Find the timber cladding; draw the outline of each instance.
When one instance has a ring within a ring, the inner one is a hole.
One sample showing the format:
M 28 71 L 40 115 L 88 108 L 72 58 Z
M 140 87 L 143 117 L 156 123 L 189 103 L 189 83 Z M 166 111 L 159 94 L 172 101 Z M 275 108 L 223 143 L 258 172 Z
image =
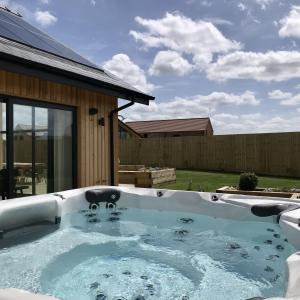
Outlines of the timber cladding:
M 125 139 L 120 141 L 120 158 L 121 164 L 143 164 L 147 166 L 170 167 L 174 167 L 180 169 L 220 171 L 234 172 L 253 171 L 261 175 L 281 176 L 296 177 L 300 178 L 300 132 L 294 132 L 292 133 L 245 134 L 237 135 L 220 135 L 203 137 L 199 136 L 189 137 L 168 137 L 164 138 L 130 139 Z
M 78 187 L 90 186 L 100 184 L 110 184 L 110 160 L 109 137 L 109 121 L 108 117 L 110 112 L 118 106 L 117 98 L 112 96 L 104 95 L 94 91 L 86 90 L 76 87 L 62 84 L 33 77 L 0 70 L 0 95 L 14 96 L 20 98 L 60 104 L 76 107 L 77 123 L 77 175 Z M 117 119 L 115 117 L 115 140 L 116 150 L 118 150 L 118 142 Z M 94 107 L 98 109 L 98 115 L 89 116 L 89 107 Z M 116 151 L 115 162 L 115 177 L 117 182 L 118 155 L 118 151 Z M 104 126 L 98 125 L 98 118 L 104 118 Z

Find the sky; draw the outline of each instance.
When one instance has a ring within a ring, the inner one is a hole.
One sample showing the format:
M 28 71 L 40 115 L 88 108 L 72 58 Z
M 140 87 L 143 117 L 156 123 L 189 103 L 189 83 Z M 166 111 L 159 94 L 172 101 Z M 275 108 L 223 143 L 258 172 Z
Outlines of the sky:
M 95 0 L 0 0 L 0 5 L 5 5 L 14 11 L 18 11 L 29 22 L 98 65 L 110 71 L 144 92 L 157 97 L 149 106 L 137 104 L 121 113 L 125 121 L 180 118 L 210 117 L 216 134 L 225 134 L 300 131 L 300 2 L 293 0 Z

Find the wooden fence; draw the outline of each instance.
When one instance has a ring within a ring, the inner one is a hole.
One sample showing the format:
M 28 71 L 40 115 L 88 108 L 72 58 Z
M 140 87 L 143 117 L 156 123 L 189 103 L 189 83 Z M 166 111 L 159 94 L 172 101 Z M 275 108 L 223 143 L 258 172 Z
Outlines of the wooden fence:
M 126 139 L 120 141 L 120 160 L 121 164 L 144 164 L 147 166 L 161 166 L 175 167 L 179 169 L 223 171 L 234 172 L 253 171 L 261 175 L 296 177 L 300 177 L 300 132 L 295 132 L 291 133 L 246 134 L 240 135 L 225 135 L 201 137 L 202 136 L 188 137 L 150 138 L 138 139 L 134 138 Z

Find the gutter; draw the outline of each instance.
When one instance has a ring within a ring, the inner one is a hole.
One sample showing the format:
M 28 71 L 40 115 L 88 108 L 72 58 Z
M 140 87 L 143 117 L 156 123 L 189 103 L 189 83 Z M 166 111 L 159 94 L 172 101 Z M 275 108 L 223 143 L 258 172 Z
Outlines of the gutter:
M 135 102 L 132 100 L 128 103 L 111 111 L 109 115 L 110 127 L 110 167 L 111 173 L 110 178 L 111 176 L 110 185 L 113 186 L 115 185 L 115 176 L 114 172 L 115 166 L 115 162 L 114 135 L 114 117 L 118 112 L 123 110 L 133 105 L 134 105 Z

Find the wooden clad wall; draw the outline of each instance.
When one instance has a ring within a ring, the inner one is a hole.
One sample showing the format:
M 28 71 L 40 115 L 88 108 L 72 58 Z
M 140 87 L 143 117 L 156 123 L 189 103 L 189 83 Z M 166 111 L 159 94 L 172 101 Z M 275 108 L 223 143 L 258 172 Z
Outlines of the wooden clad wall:
M 77 125 L 78 159 L 77 163 L 78 173 L 78 186 L 81 187 L 102 184 L 110 184 L 110 167 L 109 134 L 109 121 L 108 117 L 111 110 L 115 109 L 118 105 L 116 97 L 105 95 L 92 91 L 86 90 L 71 86 L 44 80 L 37 78 L 0 70 L 0 95 L 12 96 L 34 100 L 67 105 L 72 106 L 77 108 Z M 93 116 L 89 115 L 89 107 L 94 107 L 98 108 L 98 114 Z M 105 126 L 99 126 L 97 120 L 102 117 L 105 119 Z M 117 181 L 118 155 L 116 152 L 115 160 L 116 172 L 115 177 Z M 115 129 L 116 150 L 118 150 L 118 133 Z M 117 130 L 117 117 L 115 120 L 115 127 Z
M 120 158 L 121 164 L 142 164 L 148 166 L 161 166 L 175 167 L 181 169 L 223 171 L 235 172 L 250 171 L 254 171 L 258 174 L 265 175 L 300 177 L 300 132 L 293 133 L 255 134 L 233 135 L 207 136 L 156 138 L 134 139 L 135 138 L 121 140 L 120 145 Z

